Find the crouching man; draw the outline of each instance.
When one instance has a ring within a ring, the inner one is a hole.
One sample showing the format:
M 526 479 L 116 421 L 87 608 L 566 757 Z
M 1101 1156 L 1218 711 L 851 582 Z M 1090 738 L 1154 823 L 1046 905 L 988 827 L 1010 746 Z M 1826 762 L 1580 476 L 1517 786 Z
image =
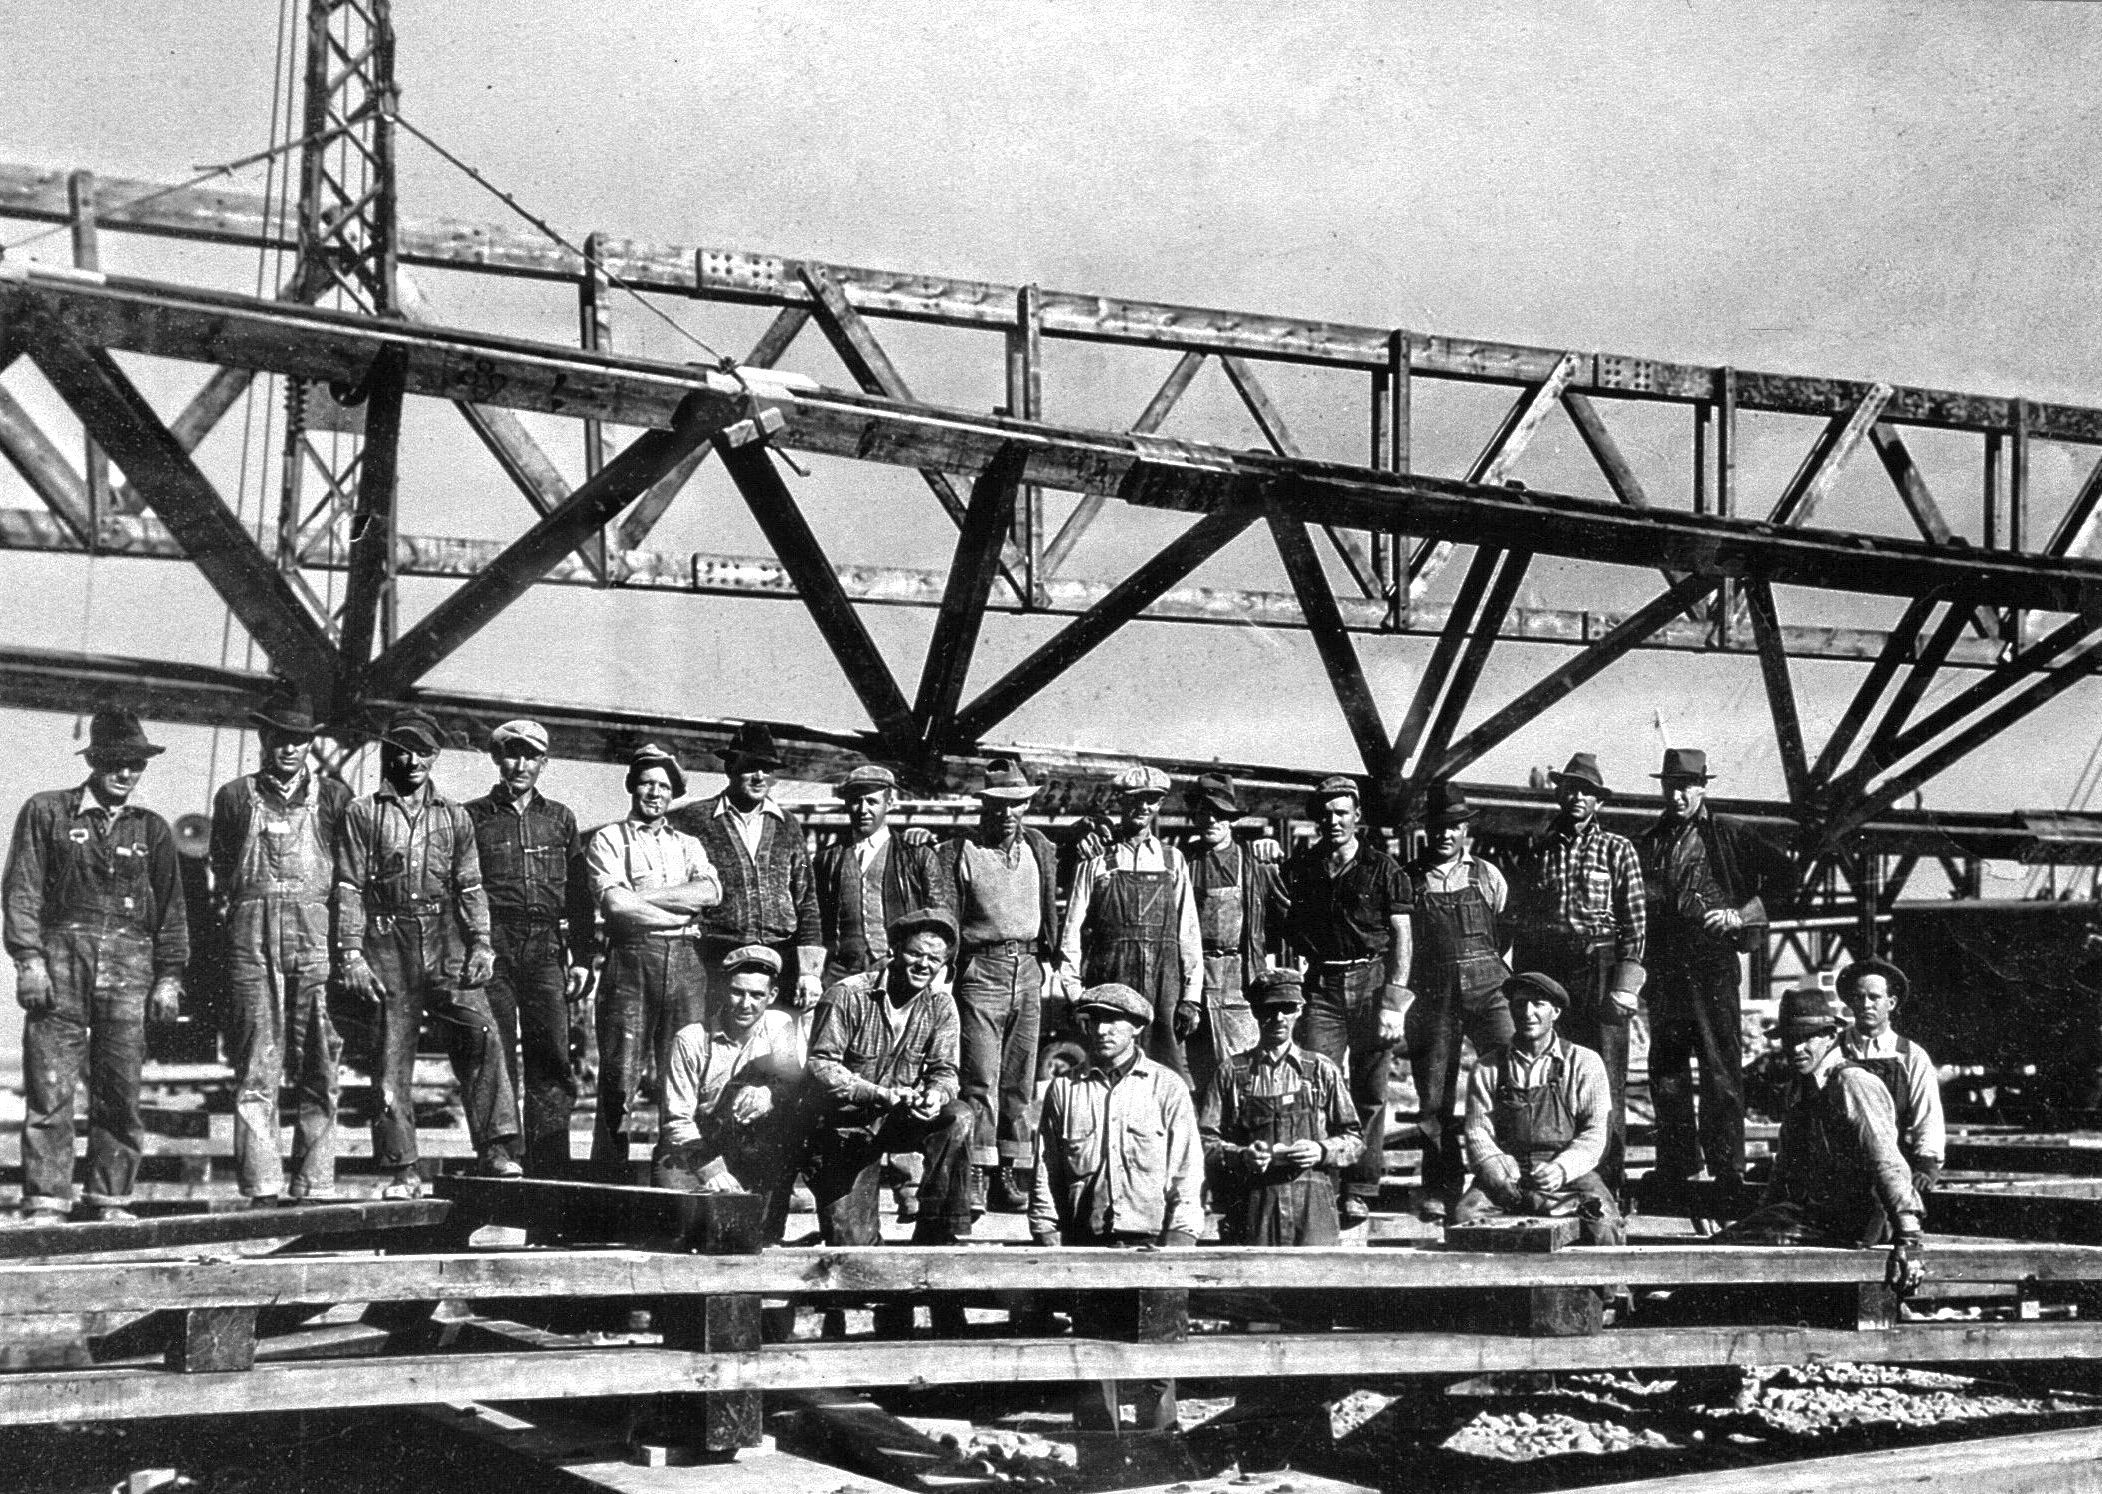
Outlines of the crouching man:
M 1510 1046 L 1481 1057 L 1470 1079 L 1465 1137 L 1474 1182 L 1455 1212 L 1454 1223 L 1468 1224 L 1503 1215 L 1576 1216 L 1582 1245 L 1624 1245 L 1625 1227 L 1612 1194 L 1597 1171 L 1610 1133 L 1612 1109 L 1606 1069 L 1598 1054 L 1559 1037 L 1555 1026 L 1571 1000 L 1562 985 L 1546 975 L 1529 972 L 1514 975 L 1503 985 L 1515 1032 Z
M 1200 1108 L 1200 1127 L 1223 1243 L 1275 1246 L 1331 1246 L 1340 1243 L 1336 1207 L 1338 1171 L 1358 1159 L 1363 1147 L 1362 1128 L 1340 1068 L 1325 1056 L 1294 1046 L 1293 1032 L 1304 1003 L 1298 971 L 1270 971 L 1258 977 L 1247 996 L 1261 1035 L 1256 1050 L 1231 1056 L 1213 1076 Z
M 663 1116 L 652 1168 L 654 1186 L 693 1192 L 750 1192 L 766 1198 L 765 1240 L 777 1244 L 782 1240 L 794 1179 L 805 1149 L 808 1078 L 803 1043 L 793 1011 L 772 1009 L 782 959 L 767 945 L 749 945 L 734 950 L 724 959 L 725 996 L 706 1020 L 686 1025 L 674 1037 L 663 1085 Z
M 1836 997 L 1818 989 L 1799 989 L 1783 995 L 1780 1026 L 1785 1055 L 1796 1074 L 1781 1127 L 1773 1172 L 1760 1207 L 1715 1236 L 1717 1243 L 1867 1247 L 1894 1240 L 1885 1280 L 1902 1295 L 1916 1287 L 1924 1275 L 1921 1202 L 1900 1146 L 1896 1113 L 1889 1090 L 1875 1072 L 1847 1060 L 1839 1038 L 1848 1018 Z
M 809 1070 L 821 1114 L 812 1149 L 810 1180 L 825 1244 L 870 1245 L 881 1243 L 878 1214 L 879 1166 L 886 1153 L 918 1151 L 924 1164 L 914 1242 L 947 1244 L 970 1232 L 972 1109 L 958 1098 L 958 1016 L 945 976 L 957 939 L 955 921 L 942 910 L 914 910 L 893 921 L 887 932 L 891 956 L 881 968 L 840 981 L 824 994 L 810 1043 Z

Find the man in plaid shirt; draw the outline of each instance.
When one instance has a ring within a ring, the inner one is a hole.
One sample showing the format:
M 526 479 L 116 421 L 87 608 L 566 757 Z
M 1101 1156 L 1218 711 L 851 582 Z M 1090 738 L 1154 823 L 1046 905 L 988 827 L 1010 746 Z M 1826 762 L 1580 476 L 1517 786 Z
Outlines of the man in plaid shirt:
M 1610 1127 L 1598 1174 L 1617 1195 L 1624 1189 L 1625 1099 L 1629 1019 L 1636 1013 L 1645 976 L 1646 911 L 1644 883 L 1636 847 L 1628 838 L 1603 829 L 1596 821 L 1600 805 L 1609 795 L 1594 753 L 1578 752 L 1554 778 L 1560 805 L 1559 815 L 1514 884 L 1515 931 L 1512 967 L 1545 974 L 1569 993 L 1570 1005 L 1561 1026 L 1566 1039 L 1597 1052 L 1606 1066 L 1610 1095 Z

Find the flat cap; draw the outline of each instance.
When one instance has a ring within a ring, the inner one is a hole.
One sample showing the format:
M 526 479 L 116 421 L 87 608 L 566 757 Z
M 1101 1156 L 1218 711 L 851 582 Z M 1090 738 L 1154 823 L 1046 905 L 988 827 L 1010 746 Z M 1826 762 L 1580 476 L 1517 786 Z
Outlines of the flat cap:
M 1356 779 L 1343 775 L 1333 775 L 1323 779 L 1308 795 L 1309 808 L 1317 808 L 1331 799 L 1341 796 L 1347 796 L 1354 802 L 1361 802 L 1361 794 Z
M 1296 970 L 1280 969 L 1263 972 L 1250 983 L 1247 992 L 1247 1000 L 1252 1010 L 1259 1010 L 1281 1007 L 1299 1007 L 1304 1005 L 1302 974 Z
M 722 967 L 726 973 L 734 973 L 750 969 L 763 969 L 771 975 L 778 975 L 784 966 L 779 952 L 765 945 L 751 944 L 734 948 L 723 958 Z
M 388 719 L 380 735 L 381 741 L 421 755 L 436 753 L 445 745 L 442 730 L 430 715 L 418 709 L 406 709 L 396 713 Z
M 1137 765 L 1121 771 L 1112 781 L 1113 790 L 1120 795 L 1146 795 L 1163 796 L 1169 791 L 1170 781 L 1164 772 L 1149 765 Z
M 1523 998 L 1530 996 L 1543 997 L 1553 1003 L 1559 1011 L 1566 1012 L 1571 1004 L 1568 992 L 1559 982 L 1540 972 L 1518 972 L 1509 977 L 1502 988 L 1505 995 Z
M 1145 996 L 1130 986 L 1119 983 L 1106 983 L 1087 988 L 1073 1004 L 1074 1013 L 1090 1011 L 1106 1012 L 1143 1026 L 1153 1021 L 1153 1005 Z
M 896 775 L 892 770 L 879 764 L 870 763 L 857 766 L 848 773 L 839 786 L 838 797 L 842 800 L 881 790 L 894 790 L 897 785 Z
M 946 910 L 938 908 L 920 908 L 901 913 L 887 928 L 888 943 L 893 951 L 901 949 L 905 942 L 916 933 L 935 932 L 943 937 L 952 951 L 958 945 L 958 931 L 956 921 Z
M 549 751 L 549 735 L 540 723 L 525 719 L 514 719 L 501 724 L 492 731 L 490 737 L 490 751 L 495 752 L 507 742 L 518 742 L 529 746 L 543 756 Z

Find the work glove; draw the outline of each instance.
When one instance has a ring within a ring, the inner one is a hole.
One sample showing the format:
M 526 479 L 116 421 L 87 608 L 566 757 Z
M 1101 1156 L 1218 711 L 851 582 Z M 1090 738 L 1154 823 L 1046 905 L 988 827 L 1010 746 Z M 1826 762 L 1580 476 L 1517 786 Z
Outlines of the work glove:
M 149 1021 L 160 1024 L 172 1023 L 180 1016 L 182 985 L 179 976 L 167 975 L 156 979 L 148 998 L 147 1013 Z
M 1916 1191 L 1923 1199 L 1927 1193 L 1938 1186 L 1941 1180 L 1943 1164 L 1939 1158 L 1923 1158 L 1913 1170 L 1912 1179 Z
M 1193 1002 L 1178 1002 L 1173 1019 L 1173 1030 L 1177 1040 L 1186 1040 L 1198 1032 L 1203 1024 L 1203 1013 L 1200 1005 Z
M 341 957 L 340 980 L 345 991 L 373 1005 L 378 1005 L 384 1001 L 386 991 L 383 983 L 360 951 L 350 950 Z
M 1885 1285 L 1900 1298 L 1911 1295 L 1922 1283 L 1926 1275 L 1924 1242 L 1917 1233 L 1902 1233 L 1894 1241 L 1886 1264 Z
M 17 962 L 17 1002 L 23 1011 L 33 1013 L 49 1010 L 56 999 L 46 962 L 38 955 Z
M 494 953 L 491 945 L 479 943 L 469 948 L 460 979 L 460 986 L 464 989 L 476 989 L 488 985 L 494 974 Z

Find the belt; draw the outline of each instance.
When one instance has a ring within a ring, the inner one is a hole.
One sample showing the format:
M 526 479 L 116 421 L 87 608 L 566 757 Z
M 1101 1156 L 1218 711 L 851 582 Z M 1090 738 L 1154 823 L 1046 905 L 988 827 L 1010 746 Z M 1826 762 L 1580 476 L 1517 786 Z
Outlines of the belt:
M 1037 940 L 1007 940 L 968 945 L 963 952 L 966 957 L 984 954 L 1033 954 L 1037 948 Z
M 369 911 L 375 915 L 395 918 L 427 916 L 444 913 L 450 906 L 448 900 L 433 898 L 429 899 L 415 899 L 395 904 L 373 907 Z
M 1317 972 L 1328 971 L 1344 971 L 1360 968 L 1382 960 L 1384 956 L 1369 955 L 1348 960 L 1315 960 L 1309 962 L 1309 969 Z
M 690 929 L 652 930 L 645 934 L 625 936 L 609 940 L 610 947 L 646 947 L 651 943 L 694 938 Z
M 491 908 L 492 922 L 533 927 L 556 928 L 563 920 L 563 915 L 539 910 L 513 910 Z

